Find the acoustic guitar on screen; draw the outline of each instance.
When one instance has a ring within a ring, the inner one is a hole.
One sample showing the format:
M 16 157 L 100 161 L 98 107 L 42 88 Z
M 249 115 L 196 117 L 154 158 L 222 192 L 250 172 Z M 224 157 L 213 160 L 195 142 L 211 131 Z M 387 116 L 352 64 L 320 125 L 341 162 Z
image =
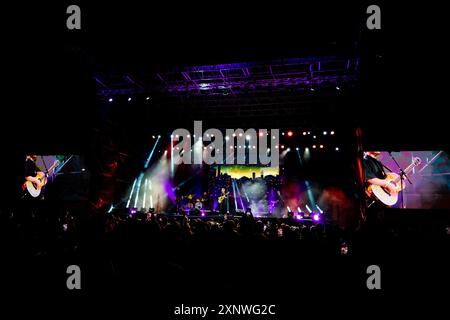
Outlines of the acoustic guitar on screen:
M 42 188 L 47 184 L 47 178 L 49 175 L 60 163 L 57 159 L 53 164 L 47 171 L 47 173 L 42 172 L 38 172 L 35 177 L 39 182 L 39 183 L 34 182 L 30 181 L 25 181 L 22 187 L 22 189 L 28 191 L 28 192 L 32 197 L 37 198 L 41 193 Z
M 386 181 L 387 179 L 391 185 L 392 183 L 395 187 L 396 193 L 391 193 L 384 187 L 376 185 L 372 185 L 368 186 L 366 192 L 369 196 L 375 200 L 380 202 L 388 206 L 392 206 L 396 204 L 398 200 L 398 195 L 401 190 L 406 188 L 406 184 L 404 180 L 402 185 L 401 180 L 401 175 L 391 172 L 387 173 Z M 421 158 L 415 157 L 411 163 L 407 168 L 402 171 L 407 175 L 417 166 L 421 163 Z

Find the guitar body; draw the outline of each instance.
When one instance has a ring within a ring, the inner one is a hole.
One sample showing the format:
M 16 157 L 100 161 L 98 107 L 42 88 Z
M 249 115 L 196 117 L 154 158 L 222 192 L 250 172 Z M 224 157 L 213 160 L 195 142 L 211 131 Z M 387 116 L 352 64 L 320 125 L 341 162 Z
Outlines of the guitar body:
M 26 181 L 23 186 L 24 191 L 26 189 L 31 196 L 35 198 L 39 196 L 41 192 L 43 186 L 46 184 L 47 180 L 45 174 L 41 172 L 39 172 L 36 176 L 36 177 L 40 182 L 40 184 L 37 184 L 30 181 Z
M 224 194 L 226 195 L 222 195 L 218 197 L 218 203 L 220 204 L 227 198 L 229 193 Z
M 38 172 L 35 177 L 39 180 L 39 184 L 29 181 L 25 181 L 25 182 L 22 187 L 23 190 L 27 190 L 30 195 L 35 198 L 39 197 L 41 193 L 42 189 L 42 187 L 46 185 L 47 181 L 47 175 L 43 172 Z M 49 172 L 51 171 L 61 163 L 57 159 L 53 164 L 48 171 Z
M 405 189 L 406 185 L 405 181 L 401 184 L 400 180 L 400 176 L 395 173 L 391 172 L 387 174 L 386 180 L 390 181 L 390 185 L 391 184 L 395 186 L 395 193 L 391 193 L 385 188 L 381 186 L 375 185 L 370 185 L 366 191 L 368 196 L 375 199 L 375 200 L 379 201 L 388 206 L 392 206 L 396 204 L 398 200 L 398 196 L 399 192 Z M 416 166 L 420 164 L 421 162 L 420 158 L 415 157 L 409 167 L 404 170 L 407 174 Z

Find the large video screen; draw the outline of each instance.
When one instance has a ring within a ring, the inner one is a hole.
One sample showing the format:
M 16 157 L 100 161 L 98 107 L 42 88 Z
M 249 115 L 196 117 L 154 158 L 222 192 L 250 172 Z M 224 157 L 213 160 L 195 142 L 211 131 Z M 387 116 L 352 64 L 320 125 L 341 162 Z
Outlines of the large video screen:
M 23 182 L 21 188 L 21 200 L 57 200 L 70 201 L 87 200 L 90 176 L 83 157 L 78 155 L 39 155 L 29 154 L 24 157 L 24 169 Z
M 427 209 L 450 209 L 450 164 L 449 155 L 443 151 L 402 151 L 398 152 L 374 151 L 366 151 L 364 155 L 363 163 L 365 180 L 366 202 L 368 207 L 385 207 L 404 208 Z
M 220 173 L 229 175 L 232 179 L 239 179 L 243 177 L 251 178 L 262 177 L 271 175 L 272 176 L 279 176 L 279 167 L 260 166 L 244 165 L 229 165 L 227 166 L 222 166 L 220 169 Z

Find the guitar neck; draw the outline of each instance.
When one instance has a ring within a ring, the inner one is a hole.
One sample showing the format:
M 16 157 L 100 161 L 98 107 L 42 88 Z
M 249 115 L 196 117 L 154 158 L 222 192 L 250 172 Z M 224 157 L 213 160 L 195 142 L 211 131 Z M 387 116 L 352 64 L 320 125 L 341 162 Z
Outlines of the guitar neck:
M 413 162 L 407 167 L 407 168 L 403 170 L 406 175 L 408 175 L 417 165 L 417 163 Z M 401 173 L 394 181 L 395 183 L 399 182 L 401 178 Z

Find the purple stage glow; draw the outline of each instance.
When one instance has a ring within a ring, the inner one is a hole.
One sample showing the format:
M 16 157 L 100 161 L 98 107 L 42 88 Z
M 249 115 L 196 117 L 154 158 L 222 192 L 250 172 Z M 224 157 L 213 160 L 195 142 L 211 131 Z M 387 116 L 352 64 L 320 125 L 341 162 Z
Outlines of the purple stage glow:
M 297 220 L 302 220 L 303 218 L 303 216 L 299 214 L 297 214 L 296 217 Z
M 320 215 L 316 213 L 316 214 L 313 215 L 313 220 L 317 222 L 318 221 L 320 220 Z

